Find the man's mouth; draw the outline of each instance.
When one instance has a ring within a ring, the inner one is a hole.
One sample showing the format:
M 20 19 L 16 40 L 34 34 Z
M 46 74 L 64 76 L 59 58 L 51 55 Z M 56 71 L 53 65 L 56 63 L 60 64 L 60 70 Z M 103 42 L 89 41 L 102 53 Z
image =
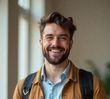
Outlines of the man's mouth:
M 55 56 L 59 56 L 63 54 L 64 53 L 64 49 L 62 48 L 56 47 L 58 48 L 54 47 L 55 48 L 52 47 L 48 49 L 50 50 L 49 51 L 50 55 Z
M 50 49 L 51 52 L 55 53 L 59 53 L 63 50 L 61 49 Z

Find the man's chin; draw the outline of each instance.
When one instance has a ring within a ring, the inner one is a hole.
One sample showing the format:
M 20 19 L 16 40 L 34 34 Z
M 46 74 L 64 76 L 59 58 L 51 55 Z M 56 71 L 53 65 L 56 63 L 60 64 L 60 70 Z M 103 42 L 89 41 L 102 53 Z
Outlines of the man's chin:
M 56 65 L 60 64 L 64 62 L 64 60 L 60 59 L 56 58 L 58 59 L 48 59 L 48 62 L 51 64 Z
M 49 61 L 50 64 L 54 65 L 58 65 L 62 63 L 63 62 L 54 62 L 56 61 L 52 62 L 54 61 Z
M 66 54 L 59 54 L 61 55 L 57 54 L 59 55 L 53 54 L 50 55 L 48 52 L 48 54 L 44 53 L 44 56 L 46 59 L 50 64 L 57 65 L 62 63 L 67 59 L 69 54 L 68 55 L 68 51 Z

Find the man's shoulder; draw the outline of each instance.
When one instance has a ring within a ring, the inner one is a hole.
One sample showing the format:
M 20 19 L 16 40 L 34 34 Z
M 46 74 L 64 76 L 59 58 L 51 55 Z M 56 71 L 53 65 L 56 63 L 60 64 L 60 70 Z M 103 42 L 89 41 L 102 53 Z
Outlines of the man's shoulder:
M 18 79 L 17 85 L 22 87 L 24 82 L 25 82 L 26 79 L 32 77 L 34 75 L 35 75 L 34 78 L 34 80 L 37 76 L 38 75 L 40 74 L 40 70 L 37 71 L 32 73 L 30 73 L 25 77 L 19 80 Z

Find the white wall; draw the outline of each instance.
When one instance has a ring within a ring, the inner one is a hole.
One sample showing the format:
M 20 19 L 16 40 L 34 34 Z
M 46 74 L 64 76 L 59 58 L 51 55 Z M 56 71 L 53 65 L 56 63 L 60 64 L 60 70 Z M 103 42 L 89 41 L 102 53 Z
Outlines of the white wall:
M 0 99 L 8 99 L 7 89 L 8 89 L 7 83 L 8 79 L 7 75 L 8 73 L 7 74 L 8 68 L 8 62 L 7 61 L 8 55 L 7 51 L 8 52 L 7 50 L 8 46 L 7 41 L 8 43 L 8 38 L 7 40 L 8 36 L 8 26 L 7 28 L 8 19 L 7 21 L 8 17 L 7 14 L 8 16 L 8 10 L 7 12 L 8 9 L 7 4 L 8 4 L 7 0 L 1 0 L 0 3 Z
M 86 61 L 89 59 L 94 61 L 99 69 L 100 69 L 100 71 L 104 73 L 105 65 L 106 63 L 110 61 L 110 44 L 109 46 L 110 38 L 109 40 L 110 34 L 110 1 L 108 0 L 54 0 L 52 4 L 53 7 L 50 7 L 54 10 L 52 11 L 58 11 L 62 13 L 63 15 L 68 16 L 72 16 L 74 19 L 74 21 L 77 26 L 77 31 L 75 35 L 74 40 L 73 48 L 71 51 L 71 53 L 70 58 L 80 67 L 84 68 L 84 66 L 87 66 Z M 46 13 L 49 13 L 49 9 L 48 12 Z

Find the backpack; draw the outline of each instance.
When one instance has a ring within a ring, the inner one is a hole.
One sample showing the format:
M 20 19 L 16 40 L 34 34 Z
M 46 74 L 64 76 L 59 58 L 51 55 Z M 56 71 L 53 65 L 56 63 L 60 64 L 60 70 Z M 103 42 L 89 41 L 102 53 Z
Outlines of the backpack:
M 82 69 L 80 69 L 79 72 L 80 87 L 82 98 L 83 99 L 93 99 L 93 76 L 91 72 L 86 71 Z M 27 77 L 24 82 L 22 92 L 22 99 L 28 99 L 29 94 L 32 86 L 32 82 L 34 79 L 36 75 L 36 73 L 37 72 L 33 73 L 27 76 Z

